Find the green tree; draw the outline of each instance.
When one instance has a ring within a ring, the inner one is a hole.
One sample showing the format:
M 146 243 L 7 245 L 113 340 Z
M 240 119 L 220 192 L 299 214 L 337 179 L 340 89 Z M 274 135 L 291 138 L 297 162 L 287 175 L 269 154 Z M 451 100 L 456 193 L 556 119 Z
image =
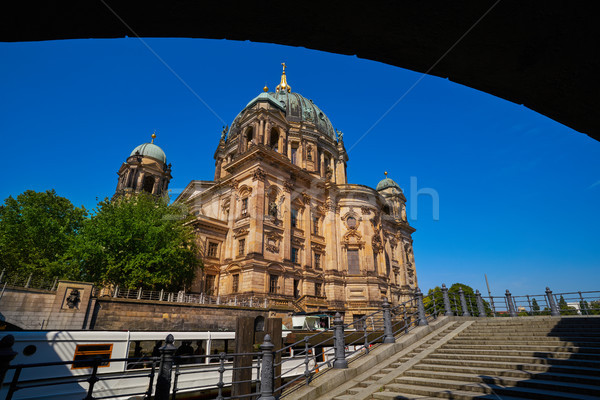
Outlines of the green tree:
M 194 235 L 187 216 L 182 207 L 175 205 L 169 207 L 167 199 L 154 197 L 145 193 L 133 196 L 116 198 L 112 200 L 105 199 L 99 203 L 94 215 L 87 221 L 65 260 L 73 269 L 79 272 L 80 279 L 104 285 L 118 285 L 125 288 L 143 288 L 178 290 L 190 284 L 197 267 L 201 265 Z
M 540 313 L 540 307 L 536 299 L 534 297 L 531 302 L 532 310 L 533 315 L 536 315 Z
M 472 316 L 478 316 L 479 313 L 476 302 L 475 291 L 470 286 L 459 283 L 455 283 L 448 289 L 448 293 L 450 300 L 451 308 L 460 315 L 463 313 L 459 295 L 459 291 L 462 287 L 467 303 L 467 308 Z M 444 313 L 443 295 L 440 286 L 428 290 L 427 295 L 424 299 L 424 305 L 427 311 L 433 313 L 435 309 L 440 314 Z M 484 304 L 484 308 L 489 316 L 492 314 L 491 308 L 488 302 L 482 299 Z
M 58 196 L 54 190 L 49 190 L 45 192 L 37 192 L 28 190 L 14 198 L 10 195 L 0 207 L 0 269 L 5 269 L 8 279 L 24 279 L 32 273 L 38 280 L 51 279 L 55 276 L 62 278 L 74 278 L 72 271 L 66 268 L 61 261 L 62 257 L 72 244 L 81 228 L 87 214 L 86 209 L 76 207 L 66 198 Z
M 567 303 L 563 296 L 561 295 L 559 299 L 558 305 L 561 315 L 576 315 L 577 311 L 575 307 L 569 307 Z

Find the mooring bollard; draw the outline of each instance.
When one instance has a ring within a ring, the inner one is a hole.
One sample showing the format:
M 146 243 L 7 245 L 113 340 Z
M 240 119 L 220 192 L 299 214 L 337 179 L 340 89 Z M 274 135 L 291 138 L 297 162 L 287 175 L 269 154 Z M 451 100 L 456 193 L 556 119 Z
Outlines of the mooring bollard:
M 464 292 L 462 288 L 459 288 L 459 296 L 463 313 L 462 312 L 462 316 L 467 317 L 471 316 L 470 312 L 469 312 L 465 296 Z
M 260 348 L 262 352 L 261 388 L 261 394 L 259 398 L 261 400 L 276 400 L 273 394 L 274 390 L 273 385 L 274 381 L 273 352 L 274 347 L 269 334 L 265 334 L 264 341 Z
M 551 316 L 560 316 L 560 312 L 558 308 L 551 290 L 547 286 L 546 288 L 546 294 L 550 308 L 551 314 Z
M 168 400 L 170 391 L 171 383 L 172 370 L 176 348 L 174 345 L 174 338 L 172 334 L 169 334 L 166 338 L 166 344 L 159 349 L 161 356 L 161 358 L 155 394 L 155 400 Z
M 516 317 L 517 315 L 511 293 L 510 293 L 508 289 L 507 288 L 505 295 L 508 308 L 509 314 L 511 317 Z
M 390 307 L 387 297 L 384 297 L 382 306 L 383 308 L 384 330 L 384 334 L 383 343 L 395 343 L 395 339 L 393 334 L 392 321 Z
M 337 312 L 333 321 L 334 327 L 334 340 L 335 360 L 333 364 L 333 368 L 338 369 L 344 369 L 348 367 L 345 355 L 345 343 L 344 334 L 343 321 L 339 312 Z
M 423 302 L 423 294 L 419 288 L 417 286 L 415 295 L 417 299 L 418 319 L 418 325 L 421 326 L 427 326 L 428 322 L 426 318 L 424 305 Z
M 445 311 L 444 315 L 447 316 L 453 316 L 454 314 L 452 311 L 449 297 L 448 293 L 448 289 L 445 284 L 442 284 L 441 290 L 442 290 L 443 299 Z
M 477 289 L 475 293 L 476 297 L 476 302 L 478 310 L 479 316 L 480 317 L 486 317 L 486 314 L 484 304 L 480 293 L 478 289 Z

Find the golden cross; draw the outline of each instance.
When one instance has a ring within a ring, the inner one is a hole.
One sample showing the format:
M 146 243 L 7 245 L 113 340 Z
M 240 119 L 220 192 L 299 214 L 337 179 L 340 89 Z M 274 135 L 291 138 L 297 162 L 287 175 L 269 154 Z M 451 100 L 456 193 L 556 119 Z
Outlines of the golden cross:
M 285 74 L 286 65 L 284 61 L 283 63 L 281 63 L 283 67 L 283 74 Z

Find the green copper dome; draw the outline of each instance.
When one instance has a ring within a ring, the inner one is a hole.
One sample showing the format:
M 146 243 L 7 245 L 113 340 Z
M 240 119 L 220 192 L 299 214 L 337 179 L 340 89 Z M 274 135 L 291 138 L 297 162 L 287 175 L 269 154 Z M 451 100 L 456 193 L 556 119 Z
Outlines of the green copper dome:
M 396 182 L 389 178 L 387 176 L 377 184 L 376 190 L 379 191 L 389 188 L 394 188 L 401 192 L 402 192 L 402 190 L 398 184 Z
M 318 132 L 334 140 L 337 140 L 335 131 L 331 122 L 318 106 L 298 93 L 292 92 L 281 91 L 277 92 L 264 92 L 260 94 L 248 103 L 244 109 L 239 113 L 232 123 L 230 132 L 232 136 L 238 133 L 238 123 L 245 111 L 256 103 L 262 101 L 267 101 L 284 112 L 288 121 L 293 122 L 309 122 L 315 125 Z
M 266 86 L 261 93 L 249 102 L 246 106 L 236 117 L 232 123 L 229 132 L 231 138 L 239 133 L 239 123 L 245 111 L 253 106 L 258 102 L 268 102 L 282 111 L 285 115 L 287 120 L 291 122 L 305 122 L 313 124 L 318 132 L 335 141 L 337 140 L 336 132 L 330 120 L 322 111 L 319 107 L 314 104 L 312 100 L 307 99 L 298 93 L 292 92 L 291 88 L 287 82 L 285 70 L 285 63 L 283 63 L 284 69 L 281 79 L 281 83 L 277 87 L 275 92 L 269 92 Z
M 138 155 L 150 157 L 160 161 L 166 165 L 166 156 L 163 150 L 158 146 L 152 143 L 145 143 L 138 146 L 131 152 L 130 156 Z

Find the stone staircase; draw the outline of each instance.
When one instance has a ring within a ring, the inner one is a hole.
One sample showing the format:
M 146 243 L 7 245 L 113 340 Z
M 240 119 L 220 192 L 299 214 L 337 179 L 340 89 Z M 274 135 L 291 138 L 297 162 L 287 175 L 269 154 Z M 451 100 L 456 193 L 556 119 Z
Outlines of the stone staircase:
M 588 317 L 521 317 L 513 318 L 461 319 L 457 318 L 392 357 L 371 371 L 366 372 L 318 399 L 347 400 L 373 399 L 388 400 L 445 398 L 454 400 L 481 399 L 512 400 L 517 399 L 600 399 L 600 318 Z

